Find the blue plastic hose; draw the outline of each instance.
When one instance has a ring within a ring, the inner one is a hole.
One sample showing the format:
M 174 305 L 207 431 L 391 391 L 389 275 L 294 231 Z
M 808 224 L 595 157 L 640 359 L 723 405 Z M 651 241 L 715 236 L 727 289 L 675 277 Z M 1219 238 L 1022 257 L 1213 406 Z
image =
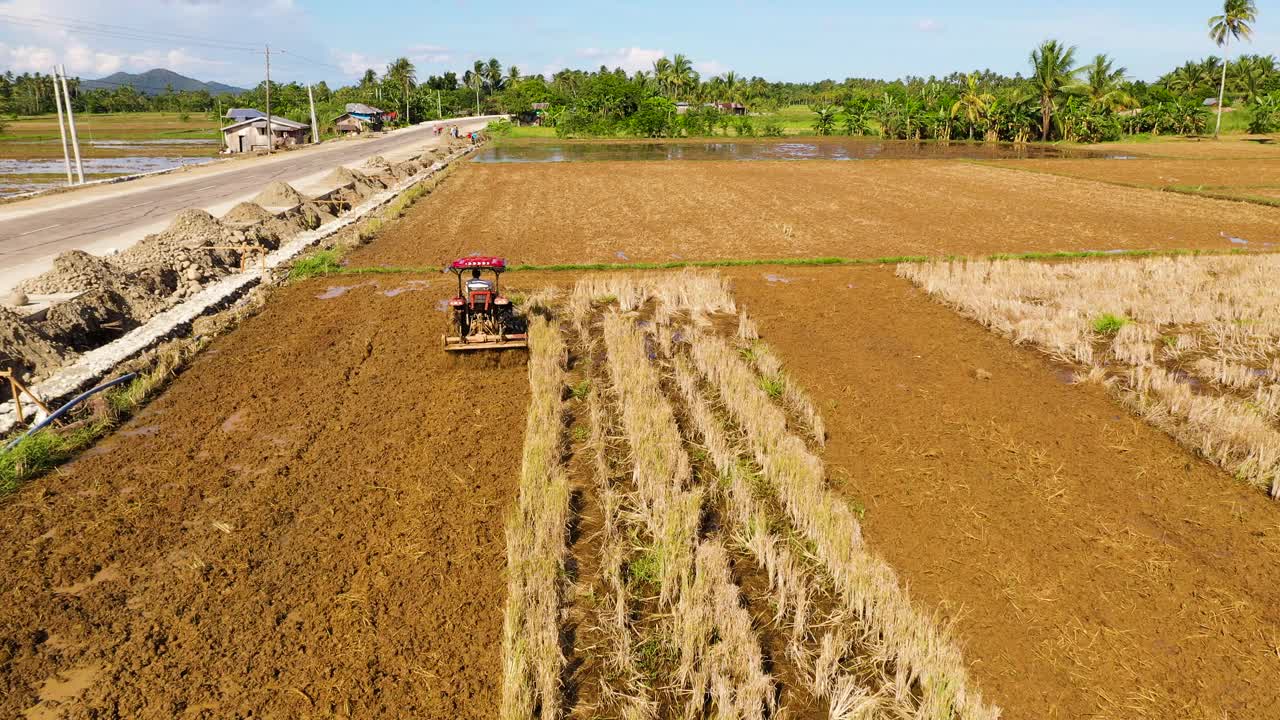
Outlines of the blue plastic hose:
M 11 441 L 5 446 L 4 451 L 7 452 L 29 436 L 42 429 L 59 418 L 72 408 L 87 398 L 97 393 L 137 377 L 137 373 L 129 373 L 125 375 L 91 389 L 77 396 L 62 406 L 39 423 L 31 428 L 25 433 Z

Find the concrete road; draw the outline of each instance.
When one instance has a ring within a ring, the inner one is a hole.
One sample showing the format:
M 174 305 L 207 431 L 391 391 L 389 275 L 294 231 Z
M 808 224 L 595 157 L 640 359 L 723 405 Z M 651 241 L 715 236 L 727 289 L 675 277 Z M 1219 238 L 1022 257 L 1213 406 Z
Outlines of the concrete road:
M 277 180 L 291 183 L 330 172 L 341 164 L 354 168 L 373 156 L 407 155 L 409 151 L 429 147 L 441 139 L 434 134 L 434 125 L 420 125 L 368 140 L 342 141 L 269 157 L 210 164 L 187 172 L 83 189 L 0 205 L 0 301 L 17 282 L 48 270 L 57 254 L 77 248 L 97 255 L 126 248 L 149 233 L 163 229 L 177 212 L 187 208 L 226 209 L 237 202 L 254 197 L 266 184 Z M 485 127 L 489 117 L 441 122 L 458 125 L 463 132 Z

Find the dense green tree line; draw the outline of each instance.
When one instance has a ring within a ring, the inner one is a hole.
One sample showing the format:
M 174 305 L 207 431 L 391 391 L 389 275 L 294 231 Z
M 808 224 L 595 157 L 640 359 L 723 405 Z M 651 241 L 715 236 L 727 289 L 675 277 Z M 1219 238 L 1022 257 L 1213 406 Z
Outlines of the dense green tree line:
M 356 84 L 332 90 L 323 82 L 314 87 L 318 116 L 326 126 L 352 101 L 396 111 L 401 122 L 497 111 L 538 118 L 564 136 L 631 135 L 649 137 L 716 134 L 780 135 L 777 123 L 720 113 L 716 103 L 743 103 L 755 116 L 799 104 L 812 109 L 812 131 L 819 134 L 877 135 L 899 139 L 1068 140 L 1094 142 L 1136 133 L 1197 134 L 1208 131 L 1211 104 L 1249 109 L 1251 132 L 1280 131 L 1280 68 L 1274 56 L 1242 55 L 1227 61 L 1217 57 L 1187 62 L 1150 83 L 1132 80 L 1112 58 L 1102 54 L 1081 62 L 1074 47 L 1050 39 L 1030 52 L 1026 75 L 1007 76 L 987 69 L 938 77 L 887 80 L 855 78 L 804 83 L 771 82 L 759 76 L 746 78 L 730 72 L 703 79 L 686 55 L 658 59 L 650 69 L 631 73 L 602 66 L 596 71 L 564 69 L 550 77 L 528 76 L 496 59 L 477 60 L 467 70 L 420 78 L 409 58 L 397 58 L 380 73 L 369 68 Z M 208 113 L 232 107 L 265 108 L 265 83 L 239 96 L 210 97 L 207 92 L 167 92 L 147 97 L 128 86 L 80 91 L 78 81 L 71 81 L 74 105 L 79 112 L 163 111 Z M 53 113 L 52 79 L 47 74 L 0 74 L 0 115 Z M 1210 35 L 1220 47 L 1249 37 L 1256 10 L 1252 0 L 1224 0 L 1224 13 L 1209 20 Z M 272 113 L 304 122 L 309 118 L 306 86 L 295 83 L 271 83 Z

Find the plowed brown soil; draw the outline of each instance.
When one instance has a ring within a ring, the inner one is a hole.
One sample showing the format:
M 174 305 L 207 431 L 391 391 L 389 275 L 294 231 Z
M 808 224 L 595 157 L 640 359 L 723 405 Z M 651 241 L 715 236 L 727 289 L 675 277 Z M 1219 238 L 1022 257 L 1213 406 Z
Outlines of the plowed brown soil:
M 1167 436 L 1125 413 L 1097 386 L 1067 384 L 1065 371 L 1034 351 L 1013 346 L 924 296 L 887 269 L 786 268 L 766 271 L 732 270 L 738 298 L 760 322 L 766 339 L 780 351 L 789 369 L 820 402 L 830 435 L 826 456 L 835 483 L 868 509 L 864 526 L 869 542 L 898 570 L 919 601 L 949 614 L 983 694 L 1003 707 L 1008 720 L 1056 718 L 1280 718 L 1280 698 L 1273 681 L 1280 669 L 1280 514 L 1274 502 L 1188 454 Z
M 1212 188 L 1229 187 L 1280 186 L 1280 157 L 1267 159 L 1239 159 L 1219 160 L 1140 158 L 1120 161 L 1040 160 L 994 161 L 991 164 L 1012 169 L 1021 169 L 1079 178 L 1154 188 Z
M 1142 189 L 1120 187 L 969 163 L 923 160 L 836 162 L 626 162 L 464 165 L 417 211 L 353 257 L 354 264 L 414 265 L 444 262 L 472 252 L 504 255 L 518 263 L 662 261 L 692 259 L 836 256 L 866 257 L 1067 250 L 1101 250 L 1173 247 L 1232 248 L 1221 232 L 1258 241 L 1280 240 L 1280 210 Z M 1102 166 L 1118 167 L 1129 161 L 1094 160 Z
M 439 276 L 421 284 L 395 278 L 343 282 L 312 281 L 277 292 L 264 312 L 214 344 L 136 419 L 69 467 L 29 484 L 0 506 L 0 716 L 95 718 L 493 718 L 501 674 L 498 650 L 505 592 L 503 527 L 517 475 L 528 388 L 524 360 L 449 360 L 438 347 L 445 322 L 435 303 L 448 292 Z
M 1253 135 L 1224 135 L 1219 141 L 1208 138 L 1186 138 L 1161 136 L 1151 141 L 1129 141 L 1089 145 L 1067 146 L 1089 151 L 1110 154 L 1130 153 L 1139 156 L 1199 159 L 1208 160 L 1266 158 L 1280 159 L 1280 145 L 1273 137 Z

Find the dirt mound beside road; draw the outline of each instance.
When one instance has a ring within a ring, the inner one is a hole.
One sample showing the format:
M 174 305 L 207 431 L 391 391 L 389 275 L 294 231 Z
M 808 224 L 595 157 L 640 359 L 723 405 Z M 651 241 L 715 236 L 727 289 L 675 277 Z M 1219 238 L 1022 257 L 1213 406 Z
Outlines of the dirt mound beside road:
M 273 218 L 275 214 L 268 211 L 259 204 L 245 201 L 238 204 L 221 217 L 222 223 L 237 225 L 249 225 L 257 223 Z
M 378 190 L 384 189 L 388 186 L 381 180 L 375 177 L 367 175 L 355 169 L 344 167 L 339 167 L 328 176 L 327 181 L 332 184 L 337 185 L 353 184 L 358 193 L 363 196 L 367 196 Z
M 61 365 L 71 353 L 67 348 L 51 339 L 10 309 L 0 306 L 0 368 L 18 370 L 20 376 L 25 378 L 31 373 L 38 374 Z M 0 399 L 8 398 L 8 381 L 0 383 Z
M 504 520 L 513 503 L 528 391 L 523 361 L 448 358 L 437 347 L 446 322 L 431 298 L 448 293 L 447 282 L 434 274 L 413 285 L 405 278 L 383 278 L 336 295 L 326 290 L 342 281 L 316 280 L 279 291 L 262 313 L 215 342 L 140 416 L 70 466 L 31 483 L 0 505 L 0 586 L 7 590 L 0 618 L 0 717 L 18 717 L 39 704 L 50 679 L 75 675 L 85 689 L 56 708 L 66 717 L 406 717 L 490 720 L 498 715 L 505 552 Z M 482 395 L 457 391 L 481 386 Z
M 151 272 L 161 279 L 165 291 L 188 293 L 198 290 L 202 283 L 239 269 L 239 251 L 224 248 L 249 244 L 261 244 L 259 233 L 237 229 L 224 224 L 204 210 L 188 209 L 181 212 L 165 231 L 148 236 L 118 255 L 119 265 L 132 272 Z
M 94 256 L 80 250 L 71 250 L 56 257 L 52 269 L 41 275 L 23 282 L 18 286 L 30 294 L 47 294 L 77 292 L 116 283 L 123 279 L 125 273 L 106 259 Z
M 56 338 L 77 352 L 84 352 L 100 346 L 121 336 L 140 324 L 135 318 L 145 316 L 145 312 L 138 312 L 130 301 L 113 287 L 103 286 L 89 291 L 71 300 L 53 305 L 40 323 L 41 330 L 50 337 Z
M 252 200 L 261 206 L 275 207 L 294 206 L 300 204 L 306 200 L 305 196 L 286 183 L 279 181 L 271 183 Z

